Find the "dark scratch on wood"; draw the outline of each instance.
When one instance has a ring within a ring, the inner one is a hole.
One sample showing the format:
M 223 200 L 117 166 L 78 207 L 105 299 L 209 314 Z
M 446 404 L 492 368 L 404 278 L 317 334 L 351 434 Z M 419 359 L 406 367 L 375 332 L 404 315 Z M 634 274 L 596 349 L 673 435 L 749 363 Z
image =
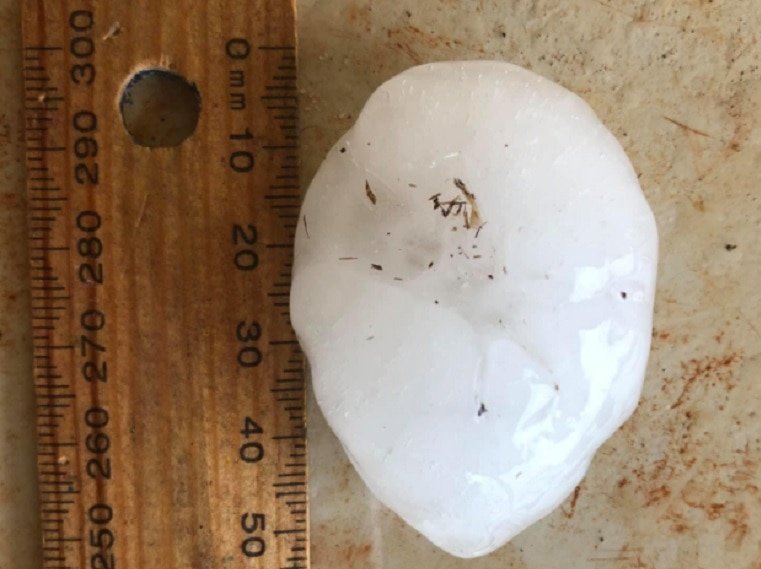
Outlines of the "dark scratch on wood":
M 146 193 L 142 202 L 140 212 L 137 219 L 135 226 L 136 230 L 143 221 L 146 211 L 147 204 L 148 198 L 148 194 Z
M 475 238 L 478 238 L 480 233 L 480 232 L 486 224 L 486 222 L 480 224 L 477 229 L 475 234 Z
M 378 264 L 371 264 L 371 268 L 374 270 L 381 271 L 383 270 L 382 266 Z
M 697 135 L 709 138 L 712 137 L 707 133 L 691 127 L 681 122 L 669 117 L 664 115 L 663 118 L 678 127 L 682 129 Z
M 142 202 L 139 214 L 136 220 L 133 230 L 133 240 L 136 235 L 138 230 L 144 219 L 146 211 L 148 199 L 149 195 L 146 193 Z
M 358 257 L 340 257 L 339 260 L 342 261 L 354 260 L 358 260 Z

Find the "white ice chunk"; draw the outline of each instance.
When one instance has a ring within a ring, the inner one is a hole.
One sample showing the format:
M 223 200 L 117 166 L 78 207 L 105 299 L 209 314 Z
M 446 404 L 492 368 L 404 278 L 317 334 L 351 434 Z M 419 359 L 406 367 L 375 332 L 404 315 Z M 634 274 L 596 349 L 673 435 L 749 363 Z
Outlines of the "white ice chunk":
M 353 128 L 331 150 L 307 192 L 298 226 L 291 301 L 292 321 L 311 364 L 317 401 L 364 481 L 380 500 L 438 546 L 458 557 L 487 555 L 559 505 L 582 479 L 595 451 L 634 411 L 640 394 L 650 343 L 657 260 L 657 228 L 631 165 L 620 145 L 585 103 L 566 89 L 522 68 L 499 62 L 454 62 L 414 67 L 384 84 L 372 95 Z

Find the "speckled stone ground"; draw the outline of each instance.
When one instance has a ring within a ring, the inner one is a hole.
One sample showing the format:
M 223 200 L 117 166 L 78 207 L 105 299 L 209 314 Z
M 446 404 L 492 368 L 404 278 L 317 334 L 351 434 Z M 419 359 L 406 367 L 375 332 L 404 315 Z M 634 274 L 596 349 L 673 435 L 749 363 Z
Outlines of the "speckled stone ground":
M 434 60 L 494 58 L 524 65 L 581 94 L 611 128 L 629 153 L 657 218 L 661 239 L 661 262 L 653 350 L 642 402 L 636 414 L 599 452 L 585 481 L 561 508 L 488 558 L 465 562 L 439 552 L 372 499 L 352 469 L 315 406 L 311 406 L 313 561 L 314 569 L 399 569 L 406 568 L 468 569 L 634 569 L 761 569 L 761 421 L 756 413 L 761 411 L 761 197 L 760 73 L 757 35 L 761 25 L 761 7 L 756 0 L 471 0 L 300 0 L 300 34 L 303 176 L 306 184 L 331 144 L 351 125 L 366 98 L 382 81 L 411 65 Z M 33 442 L 25 435 L 31 422 L 27 305 L 23 281 L 23 189 L 21 185 L 17 16 L 16 0 L 0 0 L 0 383 L 0 569 L 34 568 L 32 518 Z

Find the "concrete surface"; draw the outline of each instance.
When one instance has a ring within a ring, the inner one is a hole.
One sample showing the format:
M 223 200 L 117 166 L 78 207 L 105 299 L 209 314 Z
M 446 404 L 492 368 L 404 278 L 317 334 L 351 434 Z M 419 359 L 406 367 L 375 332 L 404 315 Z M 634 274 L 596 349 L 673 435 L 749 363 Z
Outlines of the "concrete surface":
M 615 133 L 631 157 L 658 220 L 661 239 L 661 262 L 653 350 L 642 402 L 634 417 L 600 450 L 585 481 L 561 508 L 490 557 L 468 562 L 443 555 L 371 498 L 353 471 L 313 403 L 310 424 L 312 483 L 313 563 L 315 569 L 391 569 L 435 567 L 439 569 L 631 569 L 761 569 L 761 326 L 761 210 L 760 57 L 761 4 L 754 0 L 400 0 L 300 0 L 300 31 L 303 182 L 308 182 L 328 148 L 353 121 L 366 98 L 385 79 L 411 65 L 432 60 L 494 58 L 524 65 L 583 95 Z M 27 305 L 24 281 L 23 200 L 16 0 L 0 0 L 0 395 L 0 569 L 25 569 L 38 566 L 33 556 L 33 480 Z

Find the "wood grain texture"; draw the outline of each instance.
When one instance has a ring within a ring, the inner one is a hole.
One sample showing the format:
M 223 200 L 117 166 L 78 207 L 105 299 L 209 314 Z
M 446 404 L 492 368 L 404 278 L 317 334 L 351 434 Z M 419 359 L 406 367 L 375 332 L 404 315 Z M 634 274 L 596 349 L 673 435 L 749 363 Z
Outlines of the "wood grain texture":
M 290 326 L 288 303 L 293 235 L 299 209 L 294 6 L 286 0 L 228 1 L 47 2 L 28 0 L 24 5 L 24 50 L 33 325 L 37 331 L 34 349 L 38 408 L 45 567 L 109 569 L 131 567 L 217 568 L 308 567 L 308 536 L 303 358 Z M 163 66 L 197 84 L 203 109 L 195 133 L 178 147 L 150 149 L 134 145 L 121 123 L 117 103 L 121 87 L 137 68 Z

